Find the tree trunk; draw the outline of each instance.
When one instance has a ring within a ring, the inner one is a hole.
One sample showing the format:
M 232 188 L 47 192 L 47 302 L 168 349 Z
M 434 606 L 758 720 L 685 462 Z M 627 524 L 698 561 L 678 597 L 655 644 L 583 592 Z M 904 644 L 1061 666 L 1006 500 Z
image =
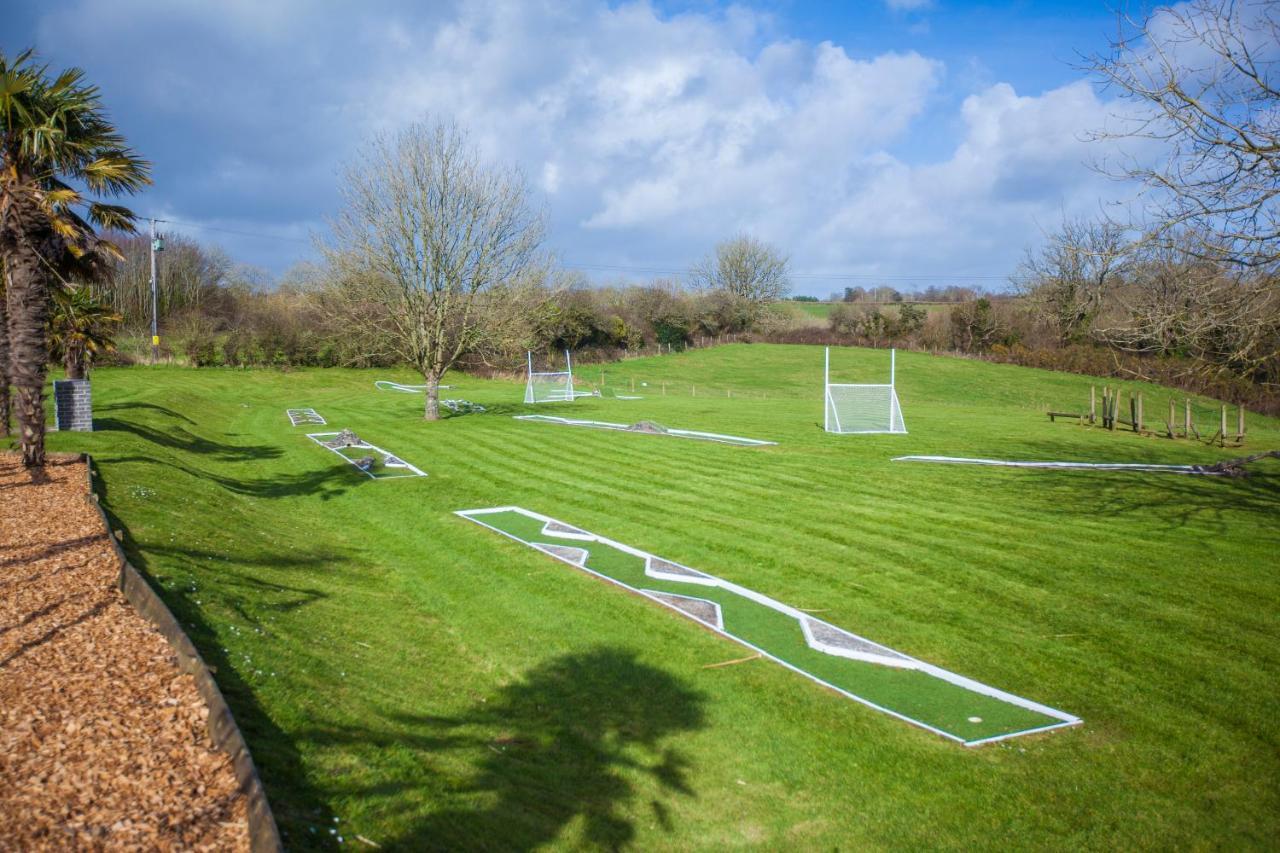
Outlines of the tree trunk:
M 86 355 L 83 345 L 73 342 L 67 342 L 64 357 L 64 366 L 67 379 L 78 380 L 86 378 Z
M 33 192 L 15 180 L 3 194 L 7 196 L 0 220 L 0 255 L 4 256 L 7 280 L 6 293 L 9 352 L 9 377 L 15 392 L 14 404 L 23 462 L 27 468 L 41 468 L 45 462 L 45 416 L 43 394 L 48 361 L 49 281 L 49 263 L 60 258 L 61 244 L 46 217 L 31 200 Z
M 0 280 L 0 437 L 6 437 L 10 435 L 11 420 L 11 406 L 8 333 L 6 300 L 8 275 L 6 270 L 4 274 L 4 280 Z
M 440 377 L 437 375 L 425 375 L 426 385 L 426 399 L 425 404 L 424 419 L 428 421 L 435 421 L 440 419 L 439 400 L 439 383 Z

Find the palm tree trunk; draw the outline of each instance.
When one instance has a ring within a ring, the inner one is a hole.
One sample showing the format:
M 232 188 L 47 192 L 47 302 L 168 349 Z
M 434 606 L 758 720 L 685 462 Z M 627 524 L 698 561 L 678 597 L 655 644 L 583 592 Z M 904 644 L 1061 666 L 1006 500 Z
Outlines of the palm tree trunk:
M 65 344 L 64 365 L 67 380 L 83 380 L 86 376 L 86 364 L 87 360 L 84 344 L 74 341 L 69 341 Z
M 5 243 L 8 284 L 6 289 L 10 376 L 15 392 L 15 412 L 18 424 L 23 463 L 28 468 L 42 467 L 45 462 L 45 417 L 43 395 L 48 357 L 47 345 L 48 303 L 48 273 L 33 245 L 35 235 L 27 235 Z
M 11 399 L 9 377 L 9 352 L 6 299 L 8 274 L 6 269 L 0 281 L 0 437 L 6 437 L 10 436 L 11 416 Z M 1 269 L 4 263 L 0 262 Z

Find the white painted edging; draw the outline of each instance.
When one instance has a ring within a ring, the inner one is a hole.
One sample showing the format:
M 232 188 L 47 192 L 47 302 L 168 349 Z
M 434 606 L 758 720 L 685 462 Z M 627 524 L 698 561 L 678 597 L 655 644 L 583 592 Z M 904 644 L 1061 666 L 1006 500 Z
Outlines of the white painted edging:
M 398 383 L 386 380 L 379 380 L 374 383 L 377 390 L 387 390 L 405 393 L 424 393 L 428 386 L 426 385 L 410 385 Z M 439 385 L 438 389 L 452 389 L 451 385 Z
M 305 425 L 327 425 L 326 420 L 313 408 L 297 408 L 295 409 L 286 409 L 286 414 L 290 421 L 292 426 Z
M 355 449 L 367 449 L 375 451 L 383 455 L 384 459 L 388 457 L 399 459 L 404 468 L 412 472 L 408 474 L 397 474 L 378 476 L 357 466 L 355 462 L 337 449 L 326 446 L 324 439 L 339 435 L 339 432 L 310 433 L 306 436 L 325 449 L 334 453 L 370 478 L 375 480 L 414 477 L 428 477 L 427 473 L 385 450 L 362 440 L 360 444 L 349 446 Z
M 1102 463 L 1047 461 L 1019 461 L 940 456 L 904 456 L 892 458 L 892 461 L 907 461 L 978 465 L 1004 467 L 1051 469 L 1118 470 L 1178 473 L 1203 473 L 1200 466 L 1146 463 Z
M 969 747 L 1080 724 L 1083 719 L 1054 708 L 1017 696 L 921 661 L 903 653 L 890 650 L 910 663 L 910 667 L 966 689 L 1058 719 L 1062 722 L 971 741 L 868 700 L 830 683 L 723 629 L 695 620 L 706 627 L 817 683 L 861 704 Z M 688 618 L 693 618 L 643 590 L 629 585 L 580 564 L 559 557 L 477 518 L 483 515 L 512 512 L 543 522 L 543 532 L 549 524 L 572 526 L 550 517 L 515 505 L 455 511 L 457 515 L 624 589 L 639 594 Z M 714 576 L 699 572 L 714 585 L 797 619 L 803 628 L 805 619 L 811 619 L 869 644 L 887 648 L 768 597 Z M 600 543 L 645 560 L 646 575 L 654 555 L 598 535 L 580 531 L 574 534 L 548 532 L 547 535 Z M 670 575 L 654 575 L 666 580 L 706 584 L 700 580 Z
M 665 435 L 711 441 L 720 443 L 744 446 L 776 446 L 777 442 L 753 439 L 736 436 L 672 428 L 662 433 L 644 433 L 631 429 L 632 425 L 609 422 L 568 418 L 546 415 L 518 415 L 513 417 L 519 420 L 554 423 L 564 425 L 647 434 Z

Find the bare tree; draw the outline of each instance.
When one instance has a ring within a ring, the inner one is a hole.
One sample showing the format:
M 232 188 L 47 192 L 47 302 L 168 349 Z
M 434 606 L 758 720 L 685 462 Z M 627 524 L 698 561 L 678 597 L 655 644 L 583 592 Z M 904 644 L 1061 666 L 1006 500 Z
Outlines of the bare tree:
M 767 243 L 746 235 L 740 235 L 717 245 L 713 253 L 695 265 L 690 274 L 693 284 L 701 289 L 725 291 L 756 306 L 781 299 L 789 293 L 791 286 L 788 275 L 789 259 Z
M 1089 65 L 1099 77 L 1132 103 L 1136 111 L 1118 126 L 1094 134 L 1100 139 L 1132 137 L 1163 142 L 1163 154 L 1154 164 L 1131 158 L 1106 171 L 1141 182 L 1149 205 L 1144 224 L 1152 239 L 1239 266 L 1274 269 L 1280 256 L 1280 9 L 1275 0 L 1193 0 L 1187 4 L 1158 8 L 1141 20 L 1121 17 L 1121 32 L 1108 55 L 1090 57 Z M 1185 246 L 1187 233 L 1200 237 L 1198 245 Z
M 1130 250 L 1124 229 L 1110 222 L 1070 219 L 1064 221 L 1059 231 L 1048 236 L 1046 244 L 1038 250 L 1029 250 L 1015 276 L 1015 283 L 1024 293 L 1038 318 L 1052 329 L 1061 344 L 1078 342 L 1088 335 L 1108 296 L 1121 279 Z
M 378 137 L 346 171 L 343 189 L 345 208 L 333 226 L 334 244 L 325 249 L 330 262 L 346 272 L 347 305 L 360 305 L 388 332 L 386 339 L 400 357 L 420 371 L 427 385 L 424 418 L 439 419 L 439 381 L 463 353 L 479 347 L 486 334 L 485 308 L 500 305 L 494 291 L 515 284 L 534 262 L 545 230 L 542 217 L 528 208 L 526 183 L 516 171 L 485 168 L 462 130 L 447 121 L 422 121 L 396 133 Z
M 1230 373 L 1257 381 L 1274 381 L 1280 362 L 1280 291 L 1271 275 L 1257 270 L 1242 272 L 1199 256 L 1204 236 L 1186 234 L 1180 243 L 1146 243 L 1131 265 L 1125 284 L 1115 290 L 1115 301 L 1122 320 L 1098 330 L 1099 337 L 1118 348 L 1161 355 L 1186 355 L 1192 358 L 1200 374 Z

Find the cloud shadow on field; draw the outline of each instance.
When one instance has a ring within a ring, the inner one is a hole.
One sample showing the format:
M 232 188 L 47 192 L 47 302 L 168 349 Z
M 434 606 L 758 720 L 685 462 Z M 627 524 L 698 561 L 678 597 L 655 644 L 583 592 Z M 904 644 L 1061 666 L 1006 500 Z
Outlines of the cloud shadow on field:
M 618 849 L 635 841 L 636 828 L 625 812 L 637 795 L 630 777 L 647 775 L 666 795 L 696 797 L 686 778 L 690 762 L 666 739 L 705 726 L 704 697 L 672 674 L 637 660 L 629 649 L 601 646 L 587 651 L 550 658 L 455 718 L 393 714 L 380 726 L 373 719 L 358 727 L 314 730 L 303 735 L 321 747 L 337 745 L 409 752 L 414 757 L 398 780 L 381 777 L 366 784 L 353 785 L 343 794 L 372 801 L 372 808 L 432 799 L 434 791 L 424 790 L 411 799 L 404 792 L 420 786 L 422 770 L 445 757 L 463 762 L 470 768 L 470 776 L 461 782 L 448 781 L 445 807 L 413 819 L 411 828 L 399 838 L 383 840 L 384 845 L 407 850 L 497 848 L 528 851 L 556 841 L 568 825 L 582 823 L 583 843 L 591 848 Z M 671 829 L 670 810 L 656 797 L 648 804 L 659 827 Z

